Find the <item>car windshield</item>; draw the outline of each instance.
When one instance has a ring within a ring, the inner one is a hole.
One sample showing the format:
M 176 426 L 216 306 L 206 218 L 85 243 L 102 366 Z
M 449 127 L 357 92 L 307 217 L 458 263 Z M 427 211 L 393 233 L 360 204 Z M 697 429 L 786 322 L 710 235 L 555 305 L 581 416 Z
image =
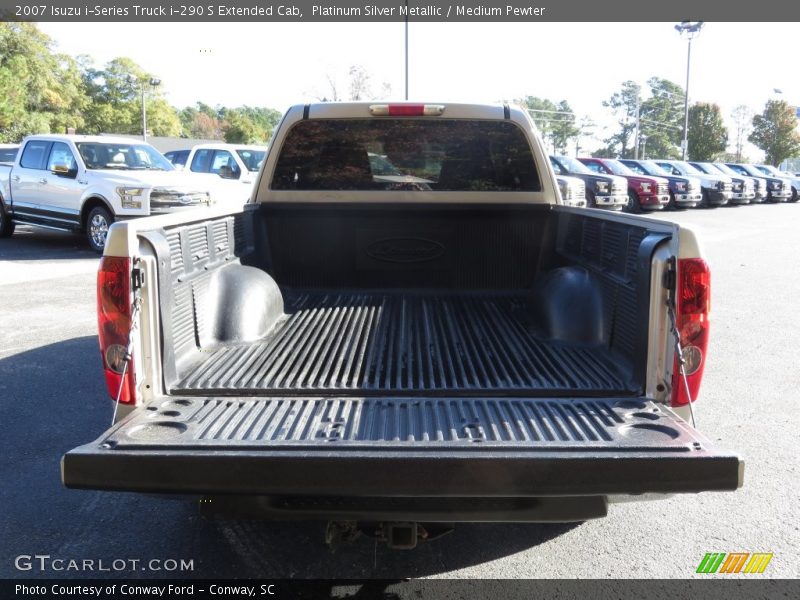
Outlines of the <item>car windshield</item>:
M 154 148 L 145 144 L 108 143 L 102 142 L 79 142 L 77 146 L 87 169 L 100 170 L 104 169 L 127 170 L 159 170 L 170 171 L 174 170 L 173 165 Z
M 696 163 L 691 165 L 704 173 L 716 175 L 719 174 L 717 169 L 714 168 L 712 164 L 706 163 Z
M 683 161 L 674 161 L 673 165 L 674 164 L 678 166 L 679 168 L 683 169 L 684 174 L 693 174 L 697 175 L 697 174 L 701 175 L 704 173 L 687 162 Z
M 713 166 L 720 172 L 727 175 L 741 175 L 723 163 L 713 163 Z
M 768 175 L 764 173 L 751 165 L 747 164 L 740 164 L 736 165 L 747 174 L 758 177 L 764 177 Z M 732 167 L 734 170 L 738 170 L 736 168 Z
M 261 166 L 266 153 L 267 152 L 261 150 L 241 149 L 235 150 L 249 171 L 258 171 Z
M 668 177 L 670 174 L 664 169 L 659 165 L 653 161 L 649 160 L 642 160 L 638 161 L 647 169 L 649 175 L 655 176 L 659 176 Z
M 594 172 L 592 171 L 581 162 L 574 158 L 563 156 L 556 156 L 555 159 L 560 165 L 570 173 L 593 174 Z
M 786 176 L 774 167 L 770 165 L 757 165 L 756 168 L 762 172 L 769 175 L 773 175 L 781 177 L 785 177 Z
M 624 176 L 637 175 L 634 171 L 622 163 L 615 159 L 605 159 L 603 161 L 614 174 Z

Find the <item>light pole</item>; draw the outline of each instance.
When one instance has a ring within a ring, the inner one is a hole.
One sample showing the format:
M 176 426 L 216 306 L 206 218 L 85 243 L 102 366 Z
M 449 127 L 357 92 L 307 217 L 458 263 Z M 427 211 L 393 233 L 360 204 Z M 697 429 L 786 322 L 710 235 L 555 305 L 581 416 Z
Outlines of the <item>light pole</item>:
M 147 143 L 147 134 L 146 111 L 146 97 L 145 93 L 146 89 L 146 82 L 142 82 L 141 87 L 142 109 L 142 129 L 143 141 Z M 156 87 L 161 84 L 160 79 L 154 78 L 149 78 L 149 85 L 152 87 Z
M 691 49 L 692 40 L 699 34 L 704 24 L 703 21 L 694 22 L 688 21 L 683 21 L 679 24 L 675 25 L 675 28 L 682 37 L 686 37 L 688 44 L 687 59 L 686 80 L 684 104 L 684 128 L 682 146 L 682 159 L 686 160 L 688 145 L 688 108 Z
M 638 142 L 640 135 L 640 87 L 637 83 L 635 86 L 636 95 L 635 110 L 635 124 L 634 147 L 634 158 L 635 160 L 639 158 L 638 153 L 639 144 Z
M 408 30 L 409 26 L 408 13 L 408 1 L 406 0 L 405 3 L 405 72 L 405 100 L 407 101 L 409 97 L 408 91 L 409 83 L 409 51 L 408 47 L 409 45 Z

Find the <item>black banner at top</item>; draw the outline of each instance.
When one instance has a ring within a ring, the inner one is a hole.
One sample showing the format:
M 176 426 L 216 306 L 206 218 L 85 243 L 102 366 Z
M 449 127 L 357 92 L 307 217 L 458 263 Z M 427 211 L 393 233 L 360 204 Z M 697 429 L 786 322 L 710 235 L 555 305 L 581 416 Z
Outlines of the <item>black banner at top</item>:
M 256 22 L 400 22 L 405 20 L 423 22 L 625 22 L 660 21 L 780 22 L 800 20 L 800 3 L 781 0 L 727 3 L 708 0 L 670 0 L 666 2 L 648 2 L 640 0 L 522 0 L 446 1 L 430 0 L 426 2 L 418 1 L 286 0 L 275 2 L 271 0 L 104 0 L 101 4 L 94 0 L 0 0 L 0 20 L 79 22 Z

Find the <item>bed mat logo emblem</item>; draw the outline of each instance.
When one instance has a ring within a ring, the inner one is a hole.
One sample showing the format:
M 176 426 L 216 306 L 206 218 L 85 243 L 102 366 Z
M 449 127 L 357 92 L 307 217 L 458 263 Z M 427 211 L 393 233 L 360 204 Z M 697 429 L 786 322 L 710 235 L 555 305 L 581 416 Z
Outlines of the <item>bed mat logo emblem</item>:
M 424 262 L 436 259 L 444 254 L 446 248 L 441 243 L 431 240 L 420 238 L 389 238 L 373 242 L 366 247 L 366 254 L 374 259 L 387 262 L 404 263 Z

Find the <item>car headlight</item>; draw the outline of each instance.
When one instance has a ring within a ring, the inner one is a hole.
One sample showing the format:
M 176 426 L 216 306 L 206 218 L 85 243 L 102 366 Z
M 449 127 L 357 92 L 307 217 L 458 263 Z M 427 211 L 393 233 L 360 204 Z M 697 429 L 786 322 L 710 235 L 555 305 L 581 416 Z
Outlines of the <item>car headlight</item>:
M 643 182 L 640 186 L 643 193 L 650 193 L 651 191 L 651 183 L 647 182 Z
M 119 187 L 115 189 L 120 199 L 123 208 L 132 209 L 138 209 L 142 207 L 142 199 L 144 191 L 142 187 Z
M 609 188 L 610 184 L 606 181 L 596 181 L 595 184 L 596 192 L 600 194 L 606 194 L 609 192 Z

